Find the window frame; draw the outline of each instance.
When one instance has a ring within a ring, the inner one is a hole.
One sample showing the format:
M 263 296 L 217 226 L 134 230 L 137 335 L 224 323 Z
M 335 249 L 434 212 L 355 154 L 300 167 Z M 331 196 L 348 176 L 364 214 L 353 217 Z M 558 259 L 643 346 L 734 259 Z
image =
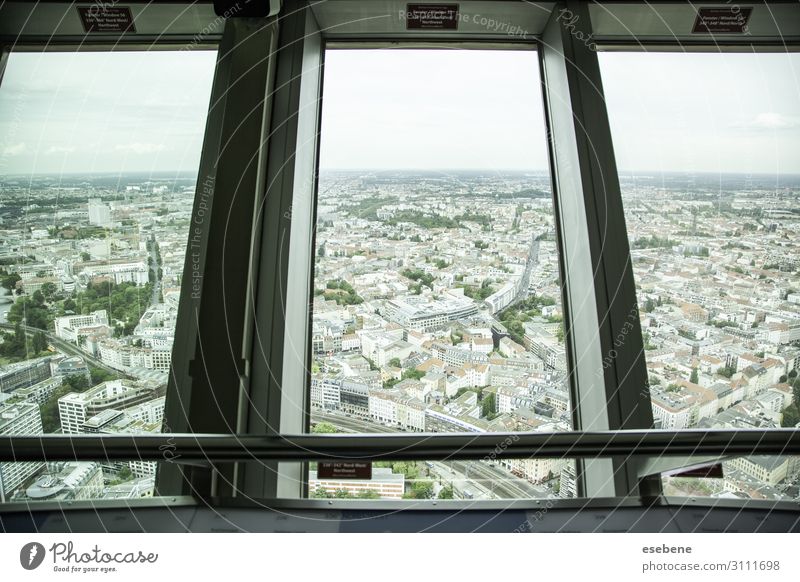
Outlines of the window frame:
M 565 341 L 575 430 L 590 430 L 651 428 L 653 424 L 648 391 L 645 406 L 642 391 L 631 389 L 637 376 L 647 378 L 642 358 L 630 357 L 634 347 L 642 345 L 637 312 L 634 328 L 638 336 L 618 350 L 626 355 L 636 373 L 618 371 L 624 366 L 623 358 L 614 358 L 614 366 L 604 374 L 604 390 L 592 389 L 602 365 L 601 333 L 597 331 L 598 313 L 614 308 L 611 317 L 605 318 L 604 345 L 610 346 L 614 330 L 608 320 L 618 323 L 620 308 L 616 305 L 601 307 L 600 298 L 608 291 L 597 287 L 596 274 L 602 273 L 602 282 L 617 275 L 607 275 L 605 257 L 627 253 L 627 235 L 612 249 L 600 244 L 593 257 L 587 257 L 579 273 L 569 267 L 563 250 L 593 235 L 596 240 L 602 238 L 589 223 L 567 224 L 561 218 L 563 211 L 555 210 L 562 202 L 562 182 L 569 173 L 571 179 L 592 191 L 599 189 L 610 198 L 619 197 L 619 186 L 613 159 L 603 161 L 603 168 L 592 168 L 593 160 L 587 150 L 577 159 L 564 163 L 554 147 L 555 140 L 549 139 L 551 174 L 562 286 L 562 304 L 565 315 Z M 289 195 L 281 194 L 285 201 L 274 215 L 291 217 L 291 225 L 278 227 L 291 238 L 290 247 L 300 237 L 294 229 L 298 216 L 312 232 L 311 240 L 301 239 L 296 243 L 311 251 L 299 265 L 297 256 L 282 255 L 294 274 L 303 273 L 283 295 L 275 291 L 272 297 L 281 297 L 283 304 L 290 308 L 289 296 L 301 310 L 286 314 L 281 327 L 270 329 L 284 336 L 283 346 L 303 346 L 303 360 L 287 356 L 286 350 L 274 356 L 271 364 L 253 357 L 253 385 L 263 385 L 266 380 L 268 404 L 251 417 L 247 432 L 251 434 L 289 434 L 308 431 L 310 412 L 310 374 L 311 348 L 309 340 L 312 317 L 310 303 L 314 271 L 313 254 L 319 143 L 319 130 L 323 83 L 318 71 L 309 76 L 309 69 L 316 71 L 322 68 L 328 42 L 335 47 L 362 46 L 413 46 L 416 39 L 379 41 L 373 36 L 359 39 L 357 35 L 330 39 L 320 30 L 311 10 L 302 15 L 302 9 L 287 15 L 280 30 L 301 28 L 303 34 L 282 38 L 278 51 L 278 88 L 282 87 L 281 66 L 293 66 L 291 78 L 299 87 L 292 88 L 296 97 L 313 82 L 318 106 L 302 108 L 295 121 L 297 127 L 305 122 L 306 133 L 301 136 L 298 129 L 288 137 L 298 143 L 311 139 L 316 143 L 313 159 L 307 162 L 307 168 L 313 167 L 314 182 L 311 208 L 291 204 L 296 195 L 303 202 L 309 202 L 308 189 L 299 194 L 290 187 Z M 502 43 L 538 50 L 548 137 L 553 135 L 555 122 L 548 102 L 555 83 L 546 73 L 558 67 L 572 78 L 563 80 L 562 89 L 574 99 L 574 85 L 585 74 L 566 65 L 569 59 L 580 59 L 589 63 L 599 73 L 596 54 L 580 43 L 551 16 L 542 38 L 528 39 L 519 43 Z M 578 495 L 592 497 L 608 497 L 638 493 L 640 483 L 633 467 L 624 461 L 603 459 L 578 462 Z M 304 498 L 307 494 L 306 471 L 297 464 L 267 463 L 256 480 L 245 484 L 245 494 L 261 498 Z M 468 38 L 463 41 L 449 37 L 436 46 L 470 48 L 480 45 L 480 39 Z M 281 281 L 288 269 L 277 273 L 274 269 L 260 272 L 259 288 L 263 289 L 268 280 Z M 632 276 L 629 269 L 617 291 L 623 289 L 636 307 Z M 595 133 L 604 131 L 610 141 L 607 117 L 598 114 L 592 118 Z M 589 107 L 580 111 L 571 103 L 569 115 L 585 128 Z M 593 360 L 589 366 L 575 367 L 576 353 L 591 353 Z M 583 311 L 580 321 L 575 319 L 573 305 L 596 305 L 596 311 Z M 302 420 L 297 413 L 292 422 L 288 417 L 295 402 L 303 402 Z M 279 246 L 261 248 L 261 256 L 274 256 Z M 605 182 L 617 184 L 608 188 L 598 183 L 597 172 L 605 172 Z M 616 377 L 630 378 L 623 389 L 617 388 Z M 646 479 L 651 495 L 660 493 L 653 481 Z M 291 147 L 270 142 L 270 147 L 285 152 Z M 577 338 L 589 338 L 590 342 L 585 346 L 575 344 Z M 285 124 L 277 114 L 273 120 L 279 127 Z M 488 46 L 498 46 L 496 39 L 485 39 Z M 588 406 L 593 408 L 590 422 L 585 413 Z M 268 185 L 284 177 L 268 177 Z M 621 202 L 615 219 L 617 225 L 621 215 Z M 275 381 L 276 370 L 282 372 L 281 381 Z M 595 173 L 594 181 L 587 181 L 586 174 Z M 609 410 L 617 410 L 615 417 L 609 418 Z M 573 144 L 567 148 L 577 151 L 579 145 Z M 302 390 L 296 381 L 302 377 Z M 251 393 L 253 399 L 264 396 Z M 579 279 L 570 285 L 569 278 Z
M 306 271 L 294 268 L 303 249 L 314 248 L 318 143 L 288 170 L 283 163 L 303 135 L 319 129 L 322 80 L 312 69 L 323 66 L 326 43 L 429 43 L 435 34 L 381 36 L 320 30 L 310 4 L 286 1 L 282 15 L 272 19 L 227 19 L 220 42 L 211 104 L 224 100 L 228 107 L 210 108 L 197 186 L 205 169 L 216 177 L 216 192 L 228 188 L 245 195 L 253 216 L 249 235 L 222 255 L 204 256 L 204 269 L 218 269 L 235 250 L 242 258 L 223 272 L 237 271 L 238 289 L 244 289 L 245 303 L 222 296 L 227 304 L 241 303 L 232 313 L 238 333 L 221 333 L 220 327 L 199 317 L 201 304 L 183 307 L 187 286 L 183 287 L 170 381 L 167 422 L 177 430 L 201 423 L 205 432 L 289 435 L 308 428 L 309 406 L 294 414 L 283 396 L 309 401 L 308 365 L 304 366 L 305 381 L 283 390 L 284 370 L 294 366 L 283 347 L 310 335 L 311 309 L 306 309 L 313 282 L 313 256 Z M 555 18 L 555 11 L 563 6 L 580 16 L 577 31 L 593 34 L 589 2 L 571 0 L 555 5 L 543 32 L 527 40 L 537 45 L 542 76 L 561 273 L 568 365 L 576 430 L 646 428 L 653 426 L 648 392 L 634 386 L 643 369 L 641 329 L 632 333 L 623 354 L 604 370 L 602 356 L 628 321 L 628 307 L 637 300 L 631 271 L 615 260 L 628 246 L 614 157 L 595 157 L 586 146 L 587 138 L 613 152 L 596 54 Z M 301 463 L 239 463 L 218 468 L 211 462 L 191 465 L 170 464 L 158 473 L 157 492 L 181 503 L 200 498 L 226 499 L 241 495 L 280 508 L 375 507 L 375 502 L 303 499 L 306 490 Z M 650 459 L 587 460 L 579 464 L 578 500 L 547 500 L 556 505 L 643 502 L 659 498 L 664 504 L 719 506 L 720 500 L 693 500 L 660 497 L 660 484 L 647 476 Z M 648 38 L 596 37 L 599 50 L 648 50 L 658 47 L 695 51 L 781 50 L 773 34 L 746 41 L 736 38 Z M 578 194 L 593 202 L 610 203 L 608 224 L 624 226 L 613 247 L 595 244 L 603 230 L 588 221 L 585 205 L 581 224 L 564 221 Z M 41 38 L 28 39 L 26 46 L 59 51 L 70 46 L 93 50 L 128 49 L 137 45 L 132 38 L 118 38 L 118 46 L 105 39 L 72 38 L 43 47 Z M 244 181 L 230 172 L 218 173 L 220 159 L 231 164 L 239 154 L 250 158 Z M 260 128 L 230 149 L 224 148 L 246 118 L 260 119 Z M 499 43 L 498 35 L 448 35 L 443 44 Z M 216 398 L 236 393 L 236 405 L 211 421 L 205 418 Z M 538 500 L 470 502 L 469 507 L 539 506 Z M 284 218 L 301 212 L 313 233 L 309 242 Z M 216 383 L 207 381 L 200 359 L 210 357 L 223 366 Z M 621 281 L 622 300 L 609 306 L 607 281 Z M 234 91 L 231 76 L 253 71 L 254 83 Z M 797 507 L 793 502 L 734 501 L 737 506 Z M 267 356 L 260 364 L 255 356 L 259 338 L 269 338 Z M 248 55 L 241 45 L 247 39 L 259 41 L 263 52 Z M 222 231 L 226 221 L 205 226 L 204 240 Z M 568 249 L 582 247 L 590 254 L 578 265 Z M 290 296 L 297 307 L 289 318 L 281 311 Z M 195 386 L 205 381 L 204 401 L 192 398 Z M 296 116 L 297 105 L 317 100 L 317 105 Z M 9 45 L 0 46 L 0 81 Z M 438 503 L 437 509 L 460 508 L 457 501 Z M 159 35 L 157 45 L 169 50 L 175 45 Z M 312 196 L 299 207 L 292 202 L 304 192 Z M 800 51 L 798 36 L 791 36 L 788 47 Z M 581 364 L 578 354 L 589 353 L 593 361 Z M 310 358 L 310 342 L 303 340 L 305 358 Z M 209 348 L 201 349 L 200 334 L 209 340 Z M 391 502 L 391 510 L 408 506 L 403 502 Z M 305 285 L 305 302 L 295 291 Z M 616 377 L 631 378 L 618 388 Z M 311 190 L 301 177 L 312 176 Z M 292 274 L 290 288 L 280 285 Z M 599 370 L 603 382 L 593 388 Z M 603 282 L 593 276 L 599 268 Z M 660 2 L 647 8 L 659 11 Z M 117 508 L 120 502 L 102 502 Z M 211 283 L 204 281 L 203 296 Z M 596 418 L 581 418 L 590 411 Z
M 215 106 L 222 98 L 225 88 L 223 81 L 226 68 L 222 58 L 223 34 L 212 30 L 193 36 L 186 34 L 142 34 L 138 33 L 110 34 L 54 34 L 46 38 L 24 32 L 26 21 L 21 24 L 23 31 L 17 36 L 0 35 L 0 90 L 8 61 L 12 53 L 51 52 L 124 52 L 163 51 L 176 52 L 200 50 L 214 50 L 217 54 L 210 101 L 207 113 L 192 216 L 196 215 L 201 199 L 203 168 L 207 175 L 216 164 L 208 145 L 218 139 L 223 123 L 222 108 Z M 190 311 L 198 312 L 199 302 L 192 298 L 191 287 L 184 278 L 181 287 L 181 296 L 172 355 L 172 363 L 169 374 L 166 403 L 173 401 L 172 409 L 177 397 L 182 410 L 184 401 L 176 393 L 176 379 L 183 370 L 181 364 L 191 362 L 194 354 L 186 348 L 188 343 L 179 339 L 179 330 L 184 331 L 180 338 L 189 337 L 193 339 L 197 337 L 199 328 L 197 321 Z M 180 465 L 164 462 L 164 472 L 160 466 L 155 495 L 186 496 L 194 487 L 189 479 L 191 469 L 186 469 Z M 167 403 L 164 410 L 165 426 L 178 426 L 186 426 L 186 415 L 173 412 Z M 72 10 L 75 6 L 70 2 L 62 6 L 45 4 L 37 9 L 53 13 L 61 9 Z M 208 220 L 202 227 L 202 241 L 206 246 L 209 234 Z M 202 256 L 200 269 L 204 272 L 207 266 L 205 251 Z M 192 268 L 188 251 L 183 270 Z M 192 234 L 187 233 L 187 249 Z M 210 27 L 219 26 L 212 21 Z M 198 26 L 204 22 L 193 22 Z M 0 512 L 5 508 L 0 504 Z
M 580 18 L 576 29 L 560 25 L 554 10 L 542 34 L 529 42 L 539 54 L 550 152 L 551 178 L 556 216 L 568 361 L 575 430 L 634 429 L 654 427 L 636 295 L 618 177 L 596 52 L 578 38 L 577 30 L 589 38 L 593 31 L 588 2 L 568 2 L 564 5 Z M 632 496 L 647 500 L 661 497 L 660 476 L 650 474 L 654 469 L 664 470 L 663 459 L 589 459 L 578 463 L 578 495 L 590 498 Z M 353 46 L 375 48 L 413 45 L 426 40 L 352 33 L 327 35 L 310 15 L 310 35 L 324 38 L 316 49 L 320 66 L 324 61 L 324 52 L 329 44 L 334 48 Z M 580 184 L 584 199 L 583 212 L 593 204 L 596 212 L 604 209 L 603 224 L 591 223 L 592 216 L 586 215 L 578 226 L 562 219 L 581 205 L 570 207 L 565 199 L 576 194 L 575 184 Z M 677 49 L 742 50 L 745 44 L 735 38 L 722 46 L 717 38 L 675 41 Z M 276 464 L 271 475 L 279 482 L 268 488 L 267 498 L 280 497 L 303 502 L 307 490 L 283 482 Z M 310 342 L 305 342 L 304 424 L 308 429 L 310 378 Z M 576 272 L 576 260 L 565 257 L 571 248 L 591 249 Z M 314 271 L 313 258 L 302 266 L 311 274 L 302 296 L 309 305 Z M 665 461 L 671 468 L 699 462 L 696 457 Z M 498 40 L 467 38 L 462 47 L 480 46 L 481 40 L 489 46 Z M 664 44 L 663 39 L 650 43 L 631 38 L 643 50 Z M 298 345 L 291 339 L 292 323 L 284 328 L 284 345 Z M 459 46 L 459 39 L 447 36 L 438 46 Z M 280 402 L 280 386 L 271 385 L 273 403 Z M 561 117 L 554 111 L 559 103 L 569 103 Z M 603 391 L 593 387 L 601 370 Z M 312 312 L 308 308 L 306 325 L 311 326 Z M 588 366 L 582 361 L 587 354 L 593 359 Z M 296 471 L 292 479 L 296 483 L 303 481 Z M 318 80 L 318 96 L 322 98 L 322 83 Z M 622 334 L 626 337 L 621 346 L 615 345 Z M 591 149 L 586 142 L 606 146 Z M 624 265 L 615 257 L 628 256 Z M 309 220 L 314 220 L 315 199 Z M 283 210 L 293 212 L 291 203 Z M 315 110 L 317 128 L 320 113 Z M 608 155 L 596 155 L 602 148 Z M 748 45 L 764 47 L 763 42 Z M 288 292 L 286 297 L 301 297 Z

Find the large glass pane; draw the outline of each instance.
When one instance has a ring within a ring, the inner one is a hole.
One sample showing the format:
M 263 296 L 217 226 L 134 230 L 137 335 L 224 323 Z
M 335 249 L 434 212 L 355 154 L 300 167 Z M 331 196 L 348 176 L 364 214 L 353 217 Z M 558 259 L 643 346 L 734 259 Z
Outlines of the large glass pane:
M 440 432 L 563 431 L 571 428 L 555 229 L 536 53 L 528 50 L 329 50 L 326 55 L 315 253 L 311 388 L 312 422 L 314 432 Z M 562 486 L 562 474 L 573 475 L 571 462 L 556 460 L 484 460 L 471 463 L 374 463 L 371 479 L 403 480 L 400 497 L 485 498 L 555 496 L 575 489 Z M 309 479 L 312 494 L 326 496 L 350 489 L 346 481 L 330 485 L 313 469 Z
M 618 164 L 640 310 L 654 417 L 659 428 L 765 428 L 798 426 L 800 334 L 800 58 L 797 54 L 739 53 L 711 54 L 601 53 L 600 60 Z M 799 459 L 783 456 L 760 456 L 724 460 L 720 478 L 699 479 L 673 475 L 665 478 L 665 494 L 777 499 L 798 498 Z
M 164 52 L 11 53 L 0 90 L 0 266 L 2 273 L 0 339 L 0 434 L 122 434 L 160 432 L 189 223 L 216 54 L 210 51 Z M 152 495 L 156 462 L 0 464 L 0 494 L 5 501 L 136 497 Z

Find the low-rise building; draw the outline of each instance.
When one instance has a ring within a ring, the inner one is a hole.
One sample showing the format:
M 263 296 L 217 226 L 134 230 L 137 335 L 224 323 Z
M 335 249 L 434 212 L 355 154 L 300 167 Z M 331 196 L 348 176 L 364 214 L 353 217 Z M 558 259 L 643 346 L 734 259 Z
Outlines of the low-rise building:
M 312 495 L 320 495 L 323 491 L 328 495 L 333 496 L 342 491 L 353 497 L 366 496 L 369 491 L 381 498 L 388 499 L 401 499 L 404 493 L 405 485 L 405 475 L 401 473 L 393 473 L 391 468 L 373 467 L 371 479 L 332 479 L 318 478 L 316 470 L 309 471 L 309 489 Z

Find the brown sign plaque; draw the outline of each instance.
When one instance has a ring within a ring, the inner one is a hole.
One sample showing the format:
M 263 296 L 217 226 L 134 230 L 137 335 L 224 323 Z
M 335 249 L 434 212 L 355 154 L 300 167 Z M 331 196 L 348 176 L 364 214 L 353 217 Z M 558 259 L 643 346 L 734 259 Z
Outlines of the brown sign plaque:
M 743 34 L 747 32 L 749 19 L 752 12 L 752 7 L 724 7 L 722 8 L 699 8 L 692 32 L 696 34 L 727 33 L 734 33 Z
M 317 469 L 317 479 L 353 479 L 368 480 L 372 478 L 372 462 L 319 462 Z
M 77 9 L 86 33 L 113 33 L 136 32 L 130 7 L 111 6 L 93 5 L 91 6 L 78 6 Z

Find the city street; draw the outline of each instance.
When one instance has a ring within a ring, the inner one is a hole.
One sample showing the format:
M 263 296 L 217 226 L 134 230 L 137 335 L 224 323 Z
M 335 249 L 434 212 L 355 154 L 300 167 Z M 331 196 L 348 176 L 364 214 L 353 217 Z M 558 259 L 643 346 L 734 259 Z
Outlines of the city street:
M 456 498 L 463 498 L 463 492 L 472 493 L 474 499 L 516 499 L 545 498 L 551 496 L 546 489 L 519 478 L 500 466 L 486 461 L 452 461 L 440 462 L 432 462 L 433 467 L 425 466 L 433 473 L 433 477 L 444 486 L 452 483 Z M 314 411 L 313 420 L 331 423 L 344 432 L 357 433 L 395 433 L 403 431 L 340 413 Z

